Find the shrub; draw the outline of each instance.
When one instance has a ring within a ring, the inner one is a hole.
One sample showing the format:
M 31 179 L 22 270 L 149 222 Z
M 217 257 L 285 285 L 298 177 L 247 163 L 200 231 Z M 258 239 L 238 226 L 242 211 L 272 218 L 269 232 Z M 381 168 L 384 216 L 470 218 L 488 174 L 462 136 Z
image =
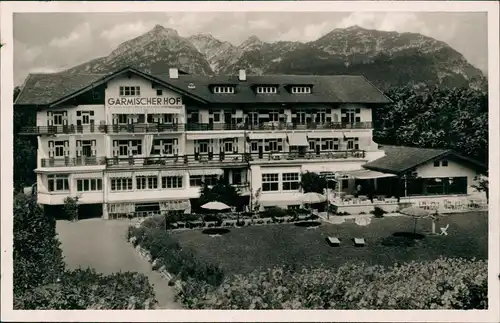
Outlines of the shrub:
M 263 272 L 257 271 L 244 275 L 237 275 L 227 279 L 217 288 L 202 282 L 190 280 L 185 282 L 184 292 L 179 296 L 186 307 L 196 309 L 376 309 L 487 309 L 487 261 L 441 258 L 431 262 L 412 262 L 402 265 L 397 264 L 388 268 L 381 266 L 368 266 L 364 264 L 345 265 L 338 268 L 323 268 L 305 269 L 295 272 L 280 268 L 269 269 Z
M 377 218 L 383 218 L 384 214 L 388 213 L 387 212 L 381 208 L 377 206 L 375 206 L 373 210 L 369 212 L 372 214 Z
M 208 222 L 214 222 L 219 221 L 223 218 L 218 214 L 205 214 L 203 217 L 203 221 Z
M 23 309 L 50 309 L 54 310 L 63 309 L 145 309 L 153 307 L 156 303 L 153 287 L 149 283 L 147 277 L 142 274 L 128 272 L 118 273 L 107 276 L 97 273 L 92 269 L 68 271 L 61 275 L 58 281 L 52 284 L 39 287 L 30 291 L 22 298 L 15 299 L 16 308 Z
M 220 268 L 210 263 L 197 259 L 193 253 L 182 248 L 178 242 L 166 231 L 159 228 L 148 228 L 140 227 L 131 230 L 131 235 L 136 238 L 136 243 L 149 252 L 152 258 L 160 268 L 164 266 L 166 270 L 184 280 L 192 278 L 198 281 L 203 281 L 211 285 L 217 285 L 222 281 L 224 274 Z M 193 225 L 191 222 L 187 224 Z
M 71 197 L 69 196 L 64 199 L 64 203 L 63 207 L 65 215 L 70 221 L 74 221 L 78 220 L 78 202 L 79 198 L 77 197 Z
M 283 209 L 279 207 L 270 207 L 260 213 L 260 217 L 263 218 L 275 218 L 287 216 L 287 210 Z

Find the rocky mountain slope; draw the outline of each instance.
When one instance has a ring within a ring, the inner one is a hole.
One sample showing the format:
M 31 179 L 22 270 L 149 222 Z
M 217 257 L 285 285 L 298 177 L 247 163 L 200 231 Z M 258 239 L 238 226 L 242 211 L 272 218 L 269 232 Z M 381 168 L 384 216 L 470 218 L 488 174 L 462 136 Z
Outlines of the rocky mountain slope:
M 268 43 L 261 41 L 257 36 L 252 36 L 238 46 L 215 38 L 209 34 L 200 34 L 185 38 L 180 36 L 177 31 L 157 25 L 150 32 L 123 43 L 108 56 L 96 59 L 68 70 L 63 73 L 86 73 L 107 72 L 130 64 L 151 73 L 162 73 L 175 66 L 189 73 L 206 75 L 219 74 L 233 74 L 243 67 L 251 74 L 361 74 L 383 89 L 393 86 L 426 84 L 431 85 L 436 84 L 461 87 L 468 86 L 477 87 L 486 85 L 485 78 L 480 70 L 469 64 L 463 56 L 445 43 L 420 34 L 389 32 L 365 29 L 357 26 L 341 29 L 336 29 L 316 40 L 306 43 L 287 41 Z

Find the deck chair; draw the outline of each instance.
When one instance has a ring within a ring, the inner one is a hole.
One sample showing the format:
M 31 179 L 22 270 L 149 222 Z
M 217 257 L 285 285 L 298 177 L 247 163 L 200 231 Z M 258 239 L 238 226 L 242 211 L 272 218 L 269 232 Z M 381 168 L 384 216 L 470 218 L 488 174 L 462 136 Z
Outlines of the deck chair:
M 446 235 L 446 236 L 448 235 L 447 231 L 449 227 L 449 224 L 447 224 L 446 227 L 442 227 L 440 228 L 441 232 L 440 235 Z
M 327 237 L 326 239 L 330 246 L 340 246 L 340 240 L 336 237 Z
M 353 238 L 354 244 L 357 247 L 361 247 L 365 245 L 365 241 L 364 238 Z

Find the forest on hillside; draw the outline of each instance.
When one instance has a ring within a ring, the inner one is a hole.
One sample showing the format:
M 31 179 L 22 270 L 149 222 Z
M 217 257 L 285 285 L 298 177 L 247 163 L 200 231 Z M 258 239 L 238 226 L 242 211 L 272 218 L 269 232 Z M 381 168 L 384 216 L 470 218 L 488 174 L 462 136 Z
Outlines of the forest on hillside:
M 391 145 L 401 145 L 428 148 L 442 148 L 453 149 L 462 154 L 487 164 L 488 160 L 488 94 L 482 91 L 466 88 L 443 88 L 437 87 L 401 87 L 389 89 L 385 93 L 393 102 L 373 111 L 374 131 L 374 141 L 380 144 Z M 23 108 L 15 108 L 14 113 L 14 189 L 17 191 L 36 182 L 36 177 L 33 171 L 36 167 L 36 150 L 37 140 L 33 137 L 19 136 L 22 127 L 28 125 L 35 125 L 35 119 L 33 114 Z M 14 91 L 14 101 L 19 93 L 18 87 Z

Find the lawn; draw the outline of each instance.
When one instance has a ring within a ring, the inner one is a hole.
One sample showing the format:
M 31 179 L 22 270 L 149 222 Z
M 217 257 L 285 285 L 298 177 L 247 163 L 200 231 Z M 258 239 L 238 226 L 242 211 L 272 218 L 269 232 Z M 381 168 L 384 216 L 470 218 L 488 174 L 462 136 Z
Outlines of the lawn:
M 171 234 L 179 240 L 182 247 L 194 251 L 198 257 L 217 263 L 228 273 L 245 273 L 255 269 L 271 267 L 275 265 L 288 265 L 297 268 L 304 266 L 336 266 L 352 262 L 356 263 L 363 262 L 370 264 L 390 265 L 415 260 L 432 260 L 442 256 L 487 259 L 488 223 L 486 212 L 471 212 L 446 216 L 436 225 L 436 230 L 449 223 L 448 236 L 427 236 L 412 247 L 388 247 L 380 244 L 380 240 L 397 232 L 412 232 L 414 223 L 411 217 L 388 217 L 379 219 L 373 218 L 369 226 L 359 226 L 352 222 L 347 222 L 340 225 L 323 223 L 318 229 L 308 229 L 289 224 L 232 228 L 230 232 L 219 237 L 210 237 L 199 230 L 179 231 Z M 417 223 L 417 233 L 428 233 L 431 229 L 431 219 L 420 219 Z M 341 247 L 330 247 L 324 239 L 328 236 L 340 237 Z M 354 247 L 351 239 L 355 237 L 364 237 L 367 243 L 365 247 Z

